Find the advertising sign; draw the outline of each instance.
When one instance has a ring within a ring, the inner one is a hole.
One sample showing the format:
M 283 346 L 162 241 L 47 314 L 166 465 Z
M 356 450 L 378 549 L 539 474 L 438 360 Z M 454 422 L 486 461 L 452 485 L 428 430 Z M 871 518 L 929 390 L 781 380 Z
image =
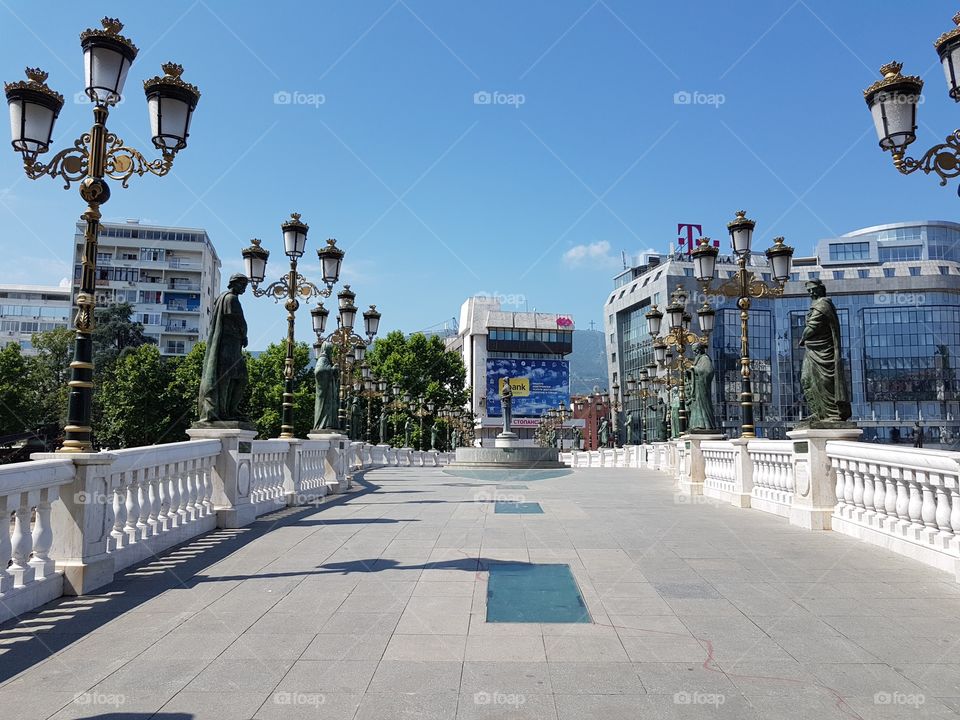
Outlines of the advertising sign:
M 512 412 L 515 417 L 524 416 L 538 417 L 559 404 L 569 405 L 569 362 L 565 360 L 523 358 L 517 359 L 498 359 L 487 359 L 486 368 L 486 411 L 488 416 L 501 416 L 500 391 L 505 380 L 509 379 L 513 395 Z

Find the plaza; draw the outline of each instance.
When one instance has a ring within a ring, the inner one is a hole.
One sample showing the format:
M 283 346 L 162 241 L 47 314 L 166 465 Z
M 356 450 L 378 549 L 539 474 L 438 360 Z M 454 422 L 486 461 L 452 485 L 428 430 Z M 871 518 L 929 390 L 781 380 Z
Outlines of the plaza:
M 114 582 L 82 597 L 63 598 L 0 629 L 1 700 L 7 716 L 19 718 L 351 718 L 624 718 L 950 718 L 960 710 L 955 619 L 960 603 L 960 588 L 951 576 L 835 533 L 812 534 L 771 515 L 677 495 L 669 475 L 653 470 L 590 468 L 543 480 L 527 480 L 522 472 L 482 481 L 461 479 L 438 468 L 386 466 L 357 474 L 352 490 L 318 506 L 278 510 L 241 529 L 212 531 L 118 574 Z M 507 563 L 568 565 L 585 604 L 588 623 L 487 622 L 489 568 Z M 539 503 L 544 513 L 527 515 L 493 513 L 496 499 Z

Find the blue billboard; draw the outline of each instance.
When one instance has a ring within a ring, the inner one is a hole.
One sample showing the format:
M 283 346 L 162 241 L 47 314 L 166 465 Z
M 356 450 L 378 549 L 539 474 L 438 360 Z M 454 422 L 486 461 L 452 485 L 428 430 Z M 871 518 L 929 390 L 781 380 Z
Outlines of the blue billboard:
M 486 360 L 486 412 L 488 416 L 501 416 L 502 412 L 499 394 L 503 379 L 509 379 L 513 393 L 512 408 L 513 416 L 540 416 L 551 408 L 556 408 L 560 403 L 569 406 L 569 362 L 565 360 L 539 359 L 528 358 L 510 359 L 497 358 Z

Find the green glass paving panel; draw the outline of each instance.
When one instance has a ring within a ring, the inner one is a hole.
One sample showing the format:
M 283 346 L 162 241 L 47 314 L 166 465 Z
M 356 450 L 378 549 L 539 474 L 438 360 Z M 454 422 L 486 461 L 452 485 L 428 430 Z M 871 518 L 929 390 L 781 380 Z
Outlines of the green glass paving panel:
M 591 618 L 568 565 L 563 564 L 493 563 L 489 567 L 489 577 L 487 593 L 487 622 L 562 623 L 591 623 Z
M 494 511 L 497 514 L 543 514 L 543 510 L 539 503 L 532 502 L 496 501 Z

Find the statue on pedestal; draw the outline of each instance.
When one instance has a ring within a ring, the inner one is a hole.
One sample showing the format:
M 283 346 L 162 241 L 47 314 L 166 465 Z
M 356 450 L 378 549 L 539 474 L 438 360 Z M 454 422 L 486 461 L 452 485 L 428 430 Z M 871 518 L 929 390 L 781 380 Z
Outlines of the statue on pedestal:
M 625 445 L 633 445 L 633 416 L 632 411 L 627 411 L 625 418 Z
M 804 284 L 812 300 L 799 343 L 805 350 L 801 370 L 801 385 L 805 399 L 812 414 L 808 420 L 816 421 L 839 422 L 849 420 L 851 413 L 850 396 L 844 374 L 841 347 L 841 330 L 838 314 L 831 300 L 826 297 L 826 288 L 821 280 L 812 280 Z
M 499 393 L 502 407 L 503 424 L 502 433 L 511 433 L 512 415 L 512 390 L 510 386 L 509 379 L 510 378 L 502 378 L 502 385 Z
M 382 444 L 387 444 L 388 440 L 389 429 L 388 416 L 386 408 L 382 408 L 379 418 L 379 442 Z
M 407 417 L 404 424 L 404 447 L 411 447 L 411 441 L 412 423 L 410 417 Z
M 351 439 L 355 441 L 364 441 L 365 422 L 363 409 L 363 405 L 359 396 L 355 395 L 351 398 L 350 409 L 350 417 Z
M 436 423 L 432 423 L 430 433 L 430 450 L 437 450 L 438 441 L 439 437 L 438 429 Z
M 670 404 L 670 437 L 675 438 L 679 437 L 680 429 L 680 396 L 679 387 L 675 386 L 669 390 Z
M 247 344 L 247 326 L 238 297 L 244 293 L 249 279 L 240 273 L 230 277 L 227 290 L 220 294 L 214 303 L 204 356 L 198 403 L 198 413 L 199 423 L 204 424 L 228 421 L 244 422 L 246 418 L 241 414 L 240 405 L 245 393 L 248 379 L 246 363 L 242 350 Z
M 657 441 L 665 441 L 669 439 L 669 408 L 662 397 L 658 397 L 656 410 L 657 426 Z
M 599 444 L 600 447 L 608 447 L 610 439 L 609 424 L 608 420 L 604 417 L 601 422 L 598 430 Z
M 689 383 L 691 394 L 687 399 L 688 417 L 688 430 L 713 430 L 717 427 L 712 397 L 712 386 L 715 374 L 713 363 L 707 353 L 707 345 L 699 342 L 695 347 L 695 358 L 692 368 L 688 371 Z
M 314 430 L 339 431 L 339 396 L 340 392 L 339 371 L 333 360 L 333 345 L 326 341 L 320 348 L 314 371 L 315 383 L 315 393 Z
M 452 449 L 454 450 L 460 446 L 461 442 L 461 434 L 459 428 L 454 428 L 451 435 L 451 439 Z
M 582 433 L 579 427 L 575 427 L 573 433 L 573 449 L 577 450 L 581 449 L 582 439 Z

